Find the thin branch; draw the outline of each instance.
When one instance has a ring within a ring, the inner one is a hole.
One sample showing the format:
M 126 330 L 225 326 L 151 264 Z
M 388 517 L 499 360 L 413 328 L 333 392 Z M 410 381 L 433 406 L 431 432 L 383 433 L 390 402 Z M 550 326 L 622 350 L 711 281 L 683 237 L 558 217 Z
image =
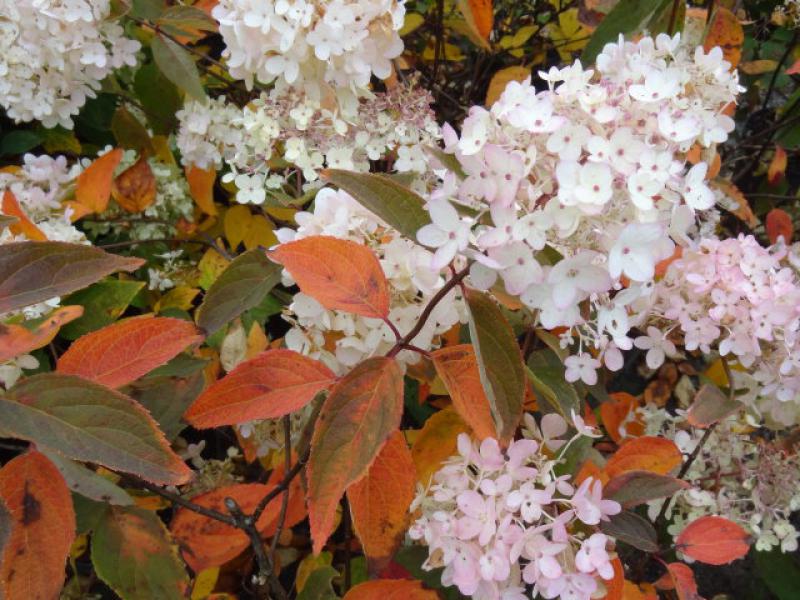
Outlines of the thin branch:
M 277 549 L 278 542 L 285 525 L 288 507 L 290 493 L 288 487 L 283 494 L 281 506 L 276 529 L 271 544 L 269 555 L 270 560 L 274 561 L 274 556 Z M 284 442 L 285 464 L 285 474 L 291 470 L 291 416 L 286 414 L 283 418 Z
M 192 502 L 177 494 L 168 491 L 158 486 L 137 478 L 135 481 L 139 486 L 164 498 L 180 506 L 199 514 L 234 527 L 238 527 L 236 520 L 231 516 Z
M 287 490 L 292 481 L 301 471 L 308 460 L 310 453 L 310 443 L 308 447 L 299 459 L 285 474 L 282 480 L 268 493 L 262 498 L 252 516 L 252 518 L 256 523 L 270 502 L 281 493 Z
M 165 243 L 190 244 L 196 244 L 216 249 L 217 251 L 217 245 L 213 243 L 203 240 L 193 240 L 174 238 L 156 238 L 158 239 L 135 240 L 129 240 L 129 241 L 98 245 L 98 247 L 108 250 L 113 249 L 125 248 L 142 244 Z

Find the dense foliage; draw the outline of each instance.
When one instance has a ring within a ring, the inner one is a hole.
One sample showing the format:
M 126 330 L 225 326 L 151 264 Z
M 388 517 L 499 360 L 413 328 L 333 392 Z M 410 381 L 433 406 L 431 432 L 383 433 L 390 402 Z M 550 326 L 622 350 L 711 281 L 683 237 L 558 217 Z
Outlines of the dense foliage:
M 0 600 L 48 600 L 56 598 L 352 600 L 521 599 L 797 598 L 800 527 L 800 242 L 792 243 L 800 208 L 796 157 L 800 143 L 800 3 L 795 1 L 577 0 L 196 0 L 0 0 L 0 553 Z

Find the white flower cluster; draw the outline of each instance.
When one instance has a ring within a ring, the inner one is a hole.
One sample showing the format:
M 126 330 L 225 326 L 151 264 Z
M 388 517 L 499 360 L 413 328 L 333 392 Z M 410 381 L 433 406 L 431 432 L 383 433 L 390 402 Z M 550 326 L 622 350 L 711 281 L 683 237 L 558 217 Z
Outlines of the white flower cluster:
M 610 560 L 615 556 L 609 547 L 614 541 L 596 530 L 597 524 L 622 510 L 618 502 L 602 499 L 602 483 L 587 477 L 576 490 L 570 483 L 568 475 L 556 476 L 553 470 L 558 461 L 549 458 L 543 447 L 545 440 L 524 439 L 512 442 L 503 453 L 495 439 L 487 438 L 477 448 L 465 433 L 458 437 L 458 456 L 451 457 L 434 476 L 432 485 L 417 496 L 410 510 L 422 513 L 409 530 L 410 538 L 424 542 L 429 547 L 429 557 L 422 567 L 428 569 L 443 567 L 442 584 L 457 586 L 462 594 L 478 600 L 525 600 L 534 597 L 586 600 L 604 595 L 602 580 L 611 580 L 615 572 Z M 526 592 L 526 585 L 532 587 L 532 593 Z
M 440 135 L 430 106 L 432 96 L 419 87 L 399 86 L 392 90 L 359 100 L 354 105 L 343 108 L 341 103 L 323 103 L 300 91 L 291 89 L 264 94 L 241 110 L 219 98 L 204 104 L 190 102 L 177 114 L 181 124 L 177 137 L 177 144 L 184 164 L 205 168 L 227 166 L 232 170 L 226 177 L 238 187 L 237 202 L 263 204 L 269 193 L 274 193 L 287 183 L 295 187 L 300 178 L 307 182 L 317 182 L 319 170 L 327 167 L 369 172 L 370 161 L 394 159 L 393 168 L 401 172 L 423 173 L 427 166 L 423 145 L 433 145 Z M 287 170 L 285 162 L 296 168 Z
M 628 334 L 636 319 L 633 303 L 650 292 L 657 263 L 671 256 L 676 242 L 688 243 L 688 231 L 695 227 L 695 213 L 713 208 L 715 196 L 705 182 L 709 165 L 701 161 L 687 170 L 685 152 L 695 144 L 708 148 L 725 140 L 735 124 L 722 112 L 740 90 L 736 73 L 732 72 L 720 49 L 687 51 L 678 37 L 661 36 L 606 45 L 594 69 L 585 70 L 580 63 L 540 74 L 550 88 L 538 93 L 530 82 L 510 82 L 499 100 L 489 110 L 473 106 L 459 136 L 447 125 L 444 130 L 445 150 L 453 154 L 461 168 L 446 172 L 442 186 L 430 195 L 428 205 L 432 222 L 417 233 L 420 243 L 436 249 L 434 267 L 444 267 L 459 254 L 475 260 L 470 279 L 476 287 L 489 288 L 500 278 L 507 291 L 536 311 L 544 328 L 569 327 L 561 342 L 568 346 L 577 333 L 580 353 L 568 359 L 568 378 L 594 383 L 600 362 L 587 351 L 592 346 L 611 370 L 622 368 L 621 349 L 630 349 L 634 343 Z
M 753 426 L 735 414 L 719 424 L 710 435 L 684 478 L 692 487 L 680 491 L 669 500 L 667 514 L 672 520 L 668 532 L 675 537 L 690 523 L 703 516 L 710 515 L 722 516 L 738 523 L 754 536 L 756 549 L 763 552 L 779 546 L 782 552 L 797 552 L 800 533 L 791 521 L 792 515 L 800 509 L 800 456 L 781 447 L 781 440 L 769 441 L 754 435 Z M 684 454 L 691 454 L 703 436 L 703 432 L 689 427 L 682 415 L 670 415 L 664 408 L 645 407 L 642 411 L 648 435 L 660 435 L 674 440 Z M 654 520 L 661 508 L 663 501 L 653 501 L 647 511 Z
M 88 98 L 94 97 L 102 81 L 116 68 L 135 65 L 139 42 L 126 38 L 121 26 L 109 18 L 111 10 L 111 0 L 0 0 L 0 102 L 10 118 L 18 122 L 40 120 L 46 128 L 60 125 L 72 129 L 72 117 L 77 114 Z
M 682 334 L 684 347 L 689 351 L 699 349 L 706 355 L 715 350 L 747 369 L 753 392 L 740 398 L 768 424 L 784 427 L 800 423 L 800 262 L 793 266 L 789 258 L 789 249 L 782 245 L 764 248 L 751 236 L 721 240 L 714 238 L 703 239 L 696 249 L 685 249 L 681 258 L 670 264 L 663 279 L 654 287 L 652 314 L 666 330 L 676 329 Z M 637 346 L 648 349 L 648 364 L 655 368 L 663 361 L 664 352 L 674 351 L 674 346 L 659 329 L 650 326 L 647 344 L 642 345 L 637 337 Z M 651 362 L 651 352 L 658 352 L 658 356 Z M 792 248 L 795 253 L 800 249 L 799 245 Z
M 232 76 L 244 80 L 250 88 L 255 80 L 267 84 L 276 80 L 282 84 L 319 91 L 323 82 L 339 87 L 367 87 L 372 75 L 385 79 L 391 74 L 391 60 L 401 54 L 403 45 L 398 33 L 403 24 L 405 12 L 404 3 L 394 0 L 221 0 L 211 13 L 219 23 L 219 29 L 226 45 L 223 55 Z
M 281 229 L 275 232 L 281 243 L 314 235 L 326 235 L 349 240 L 366 245 L 377 255 L 389 284 L 391 299 L 389 319 L 402 335 L 406 335 L 416 324 L 423 309 L 445 282 L 438 271 L 430 268 L 432 255 L 429 251 L 402 237 L 358 203 L 346 192 L 323 188 L 316 196 L 313 212 L 300 212 L 295 215 L 297 230 Z M 396 341 L 395 336 L 384 321 L 339 311 L 327 310 L 310 296 L 300 292 L 295 295 L 285 316 L 293 326 L 284 338 L 287 348 L 321 360 L 334 371 L 340 373 L 371 356 L 383 354 L 390 350 Z M 412 341 L 413 345 L 425 351 L 437 346 L 437 338 L 458 323 L 466 321 L 465 308 L 458 289 L 453 289 L 436 307 L 420 332 Z M 419 359 L 419 353 L 404 349 L 396 356 L 401 362 L 412 363 Z M 287 285 L 292 282 L 285 275 Z

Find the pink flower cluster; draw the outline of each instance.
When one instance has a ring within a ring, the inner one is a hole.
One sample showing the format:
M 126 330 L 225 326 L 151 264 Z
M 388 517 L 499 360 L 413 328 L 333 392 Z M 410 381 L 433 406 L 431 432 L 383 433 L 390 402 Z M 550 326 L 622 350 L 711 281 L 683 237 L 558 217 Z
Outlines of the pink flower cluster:
M 707 354 L 714 349 L 722 356 L 731 358 L 747 369 L 755 381 L 746 382 L 747 374 L 737 374 L 739 387 L 752 388 L 753 393 L 742 396 L 756 410 L 781 425 L 787 426 L 800 421 L 800 278 L 796 267 L 787 260 L 789 251 L 783 244 L 764 249 L 752 236 L 743 236 L 722 240 L 713 238 L 703 239 L 696 249 L 684 251 L 682 258 L 671 264 L 664 278 L 655 288 L 655 314 L 679 327 L 687 350 L 698 349 Z
M 487 438 L 477 447 L 465 433 L 458 437 L 458 455 L 451 458 L 434 476 L 432 486 L 418 496 L 412 508 L 422 513 L 408 532 L 412 539 L 423 541 L 430 550 L 424 568 L 444 567 L 442 582 L 446 585 L 456 585 L 462 594 L 481 600 L 523 600 L 529 598 L 526 585 L 545 598 L 588 599 L 603 589 L 601 581 L 613 578 L 611 539 L 599 532 L 585 532 L 621 510 L 620 504 L 602 498 L 602 483 L 588 477 L 576 490 L 570 483 L 568 475 L 556 476 L 553 469 L 558 462 L 548 457 L 535 439 L 514 440 L 504 453 L 495 439 Z

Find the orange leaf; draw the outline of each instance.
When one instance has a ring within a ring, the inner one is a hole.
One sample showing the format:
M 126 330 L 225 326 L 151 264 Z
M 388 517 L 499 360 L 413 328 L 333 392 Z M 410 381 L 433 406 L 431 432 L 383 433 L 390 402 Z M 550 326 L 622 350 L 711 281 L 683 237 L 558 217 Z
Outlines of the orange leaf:
M 47 600 L 58 598 L 64 581 L 66 560 L 75 535 L 75 517 L 70 492 L 60 472 L 44 455 L 36 451 L 30 451 L 11 460 L 0 469 L 0 499 L 10 514 L 12 522 L 11 533 L 5 546 L 0 567 L 0 596 L 8 599 Z
M 280 245 L 270 252 L 270 257 L 285 267 L 303 292 L 313 297 L 328 309 L 340 310 L 374 318 L 385 318 L 389 312 L 389 294 L 388 285 L 378 259 L 370 249 L 357 243 L 328 236 L 313 236 Z
M 493 28 L 493 9 L 492 0 L 467 0 L 468 11 L 462 11 L 467 21 L 471 21 L 474 26 L 475 30 L 482 39 L 488 41 L 490 35 Z
M 682 455 L 675 443 L 668 439 L 650 436 L 643 436 L 632 440 L 624 444 L 608 461 L 606 465 L 606 471 L 611 479 L 626 472 L 637 470 L 643 470 L 664 475 L 668 474 L 682 463 Z
M 208 215 L 217 215 L 218 211 L 214 203 L 213 194 L 213 190 L 216 177 L 216 172 L 213 168 L 207 169 L 202 169 L 196 166 L 191 166 L 185 170 L 187 180 L 189 187 L 190 193 L 195 202 L 202 212 Z
M 66 306 L 54 310 L 43 322 L 33 329 L 29 329 L 22 325 L 11 324 L 7 325 L 0 324 L 0 363 L 44 346 L 54 339 L 61 326 L 82 316 L 83 312 L 83 306 Z
M 355 586 L 346 593 L 342 600 L 439 600 L 437 591 L 425 589 L 420 581 L 400 579 L 379 579 L 381 580 L 368 581 Z
M 603 424 L 606 430 L 613 441 L 619 444 L 622 441 L 623 427 L 625 432 L 630 435 L 638 436 L 642 434 L 644 430 L 643 423 L 639 420 L 628 421 L 629 414 L 637 408 L 639 403 L 636 397 L 624 392 L 618 392 L 609 395 L 612 401 L 602 403 L 599 408 L 600 416 Z
M 181 548 L 184 559 L 196 574 L 205 569 L 222 565 L 236 557 L 250 545 L 247 535 L 241 530 L 180 507 L 171 523 L 170 530 Z M 216 489 L 193 498 L 192 503 L 228 514 L 224 498 L 233 498 L 245 514 L 250 514 L 283 476 L 283 470 L 276 470 L 267 484 L 237 484 Z M 288 487 L 290 496 L 285 525 L 291 527 L 305 518 L 301 480 L 297 476 Z M 280 495 L 268 504 L 257 524 L 258 531 L 266 538 L 275 534 L 281 503 Z
M 776 145 L 774 154 L 769 166 L 767 176 L 769 186 L 775 186 L 783 179 L 787 167 L 788 157 L 786 152 L 780 145 Z
M 186 420 L 197 428 L 206 428 L 237 424 L 259 419 L 277 418 L 298 410 L 310 402 L 317 394 L 335 381 L 336 375 L 320 362 L 287 349 L 276 349 L 267 351 L 252 359 L 242 362 L 227 375 L 213 384 L 201 394 L 185 414 Z
M 488 437 L 498 438 L 498 436 L 487 397 L 480 379 L 480 375 L 476 356 L 472 344 L 463 344 L 458 346 L 446 347 L 436 351 L 431 355 L 437 372 L 449 392 L 455 409 L 473 431 L 478 438 L 482 440 Z
M 47 237 L 27 216 L 20 206 L 15 196 L 10 190 L 6 190 L 3 196 L 2 205 L 2 213 L 6 215 L 16 217 L 17 221 L 8 226 L 11 233 L 15 235 L 23 235 L 28 239 L 34 241 L 46 241 Z
M 676 562 L 666 564 L 668 572 L 654 584 L 660 589 L 674 589 L 679 600 L 703 600 L 699 594 L 697 584 L 692 569 L 684 563 Z
M 403 373 L 393 358 L 375 357 L 362 362 L 336 383 L 322 407 L 313 435 L 308 467 L 308 503 L 313 550 L 316 555 L 320 552 L 333 531 L 337 506 L 346 489 L 364 475 L 392 433 L 399 427 L 403 410 Z
M 112 187 L 114 172 L 123 155 L 122 149 L 116 148 L 97 159 L 78 176 L 75 193 L 77 202 L 85 206 L 95 213 L 100 213 L 107 209 Z
M 723 565 L 743 557 L 748 553 L 750 544 L 747 532 L 739 525 L 727 519 L 716 516 L 706 516 L 695 520 L 686 527 L 675 540 L 677 549 L 694 560 L 713 565 Z
M 156 200 L 156 179 L 144 154 L 131 166 L 114 179 L 111 192 L 114 199 L 124 210 L 133 213 L 142 212 Z
M 413 459 L 402 432 L 396 430 L 383 447 L 364 477 L 349 487 L 347 493 L 355 531 L 368 558 L 387 563 L 396 550 L 407 527 L 409 516 L 408 510 L 415 495 L 416 474 Z
M 712 183 L 712 187 L 716 187 L 736 202 L 738 206 L 732 213 L 743 222 L 747 224 L 750 228 L 754 228 L 759 224 L 759 220 L 755 215 L 747 199 L 737 186 L 725 180 L 719 180 Z
M 741 24 L 735 14 L 727 8 L 718 7 L 714 13 L 704 43 L 704 49 L 707 53 L 715 46 L 720 46 L 726 59 L 731 65 L 732 69 L 736 68 L 740 61 L 742 53 L 742 47 L 744 40 L 744 32 Z
M 459 434 L 468 432 L 469 428 L 454 409 L 448 408 L 436 413 L 427 419 L 422 429 L 414 442 L 411 452 L 414 461 L 419 482 L 427 486 L 433 474 L 440 468 L 443 461 L 456 453 L 457 449 L 457 438 Z
M 602 600 L 624 600 L 624 586 L 625 582 L 624 575 L 624 568 L 618 557 L 611 560 L 614 573 L 613 578 L 609 581 L 605 581 L 606 593 Z
M 791 217 L 782 209 L 776 208 L 767 213 L 765 226 L 767 235 L 771 243 L 774 244 L 777 242 L 779 236 L 783 236 L 784 242 L 788 244 L 793 239 L 794 228 Z
M 74 342 L 58 361 L 56 370 L 61 373 L 76 375 L 108 387 L 117 388 L 129 383 L 170 360 L 190 345 L 201 341 L 203 337 L 193 323 L 175 318 L 142 316 L 118 322 L 83 336 Z

